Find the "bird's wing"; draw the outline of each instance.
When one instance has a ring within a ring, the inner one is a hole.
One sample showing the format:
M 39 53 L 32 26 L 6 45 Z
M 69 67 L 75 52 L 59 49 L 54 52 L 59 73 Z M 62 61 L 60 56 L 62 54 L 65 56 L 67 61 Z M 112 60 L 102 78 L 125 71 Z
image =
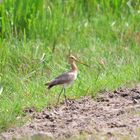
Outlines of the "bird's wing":
M 58 85 L 68 83 L 72 81 L 74 77 L 72 73 L 68 72 L 63 74 L 62 74 L 57 77 L 48 84 L 50 87 L 55 86 L 53 85 Z
M 55 78 L 53 81 L 57 81 L 59 85 L 60 84 L 63 84 L 69 82 L 73 80 L 73 75 L 69 72 L 62 74 Z

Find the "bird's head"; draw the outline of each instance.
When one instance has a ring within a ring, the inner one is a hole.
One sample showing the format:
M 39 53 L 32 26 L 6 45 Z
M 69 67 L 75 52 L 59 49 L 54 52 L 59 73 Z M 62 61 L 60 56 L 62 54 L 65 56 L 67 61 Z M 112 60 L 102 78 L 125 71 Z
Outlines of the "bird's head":
M 69 59 L 70 63 L 74 61 L 78 61 L 78 60 L 75 56 L 71 55 L 70 54 Z
M 69 61 L 70 63 L 77 62 L 82 64 L 86 66 L 89 66 L 75 57 L 76 56 L 70 55 L 69 57 Z

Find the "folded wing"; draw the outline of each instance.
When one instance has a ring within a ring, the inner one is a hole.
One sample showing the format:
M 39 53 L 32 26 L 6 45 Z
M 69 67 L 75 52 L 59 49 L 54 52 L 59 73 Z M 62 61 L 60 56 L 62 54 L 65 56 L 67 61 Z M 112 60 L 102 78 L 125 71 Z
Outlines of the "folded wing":
M 49 89 L 56 85 L 61 85 L 69 83 L 73 81 L 74 77 L 75 76 L 71 73 L 70 72 L 62 74 L 61 75 L 55 78 L 55 79 L 45 85 L 48 85 L 48 89 Z

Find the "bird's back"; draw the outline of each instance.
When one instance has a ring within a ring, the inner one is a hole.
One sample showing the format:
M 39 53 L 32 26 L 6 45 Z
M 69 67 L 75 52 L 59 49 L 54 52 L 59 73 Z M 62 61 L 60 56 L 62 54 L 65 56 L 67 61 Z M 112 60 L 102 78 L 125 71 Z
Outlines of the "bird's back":
M 71 72 L 64 73 L 60 75 L 50 82 L 48 84 L 47 82 L 48 88 L 49 89 L 56 85 L 66 85 L 72 83 L 77 77 L 77 72 L 69 71 Z

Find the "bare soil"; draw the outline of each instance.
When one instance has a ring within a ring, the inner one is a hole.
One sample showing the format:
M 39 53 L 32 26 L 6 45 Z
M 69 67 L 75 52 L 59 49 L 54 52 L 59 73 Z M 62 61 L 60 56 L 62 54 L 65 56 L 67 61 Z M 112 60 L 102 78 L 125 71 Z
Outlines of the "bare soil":
M 0 134 L 0 139 L 5 140 L 9 140 L 13 138 L 18 139 L 18 138 L 27 139 L 66 139 L 75 139 L 75 136 L 82 136 L 86 135 L 85 139 L 99 139 L 103 138 L 110 139 L 115 139 L 126 138 L 128 135 L 128 139 L 140 139 L 140 85 L 133 88 L 120 88 L 112 92 L 106 92 L 99 94 L 95 100 L 89 96 L 83 97 L 79 99 L 75 100 L 68 100 L 68 107 L 64 104 L 60 104 L 59 106 L 50 108 L 45 108 L 40 112 L 36 112 L 32 109 L 26 110 L 28 112 L 27 114 L 31 116 L 32 120 L 23 126 L 22 127 L 12 128 Z

